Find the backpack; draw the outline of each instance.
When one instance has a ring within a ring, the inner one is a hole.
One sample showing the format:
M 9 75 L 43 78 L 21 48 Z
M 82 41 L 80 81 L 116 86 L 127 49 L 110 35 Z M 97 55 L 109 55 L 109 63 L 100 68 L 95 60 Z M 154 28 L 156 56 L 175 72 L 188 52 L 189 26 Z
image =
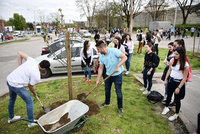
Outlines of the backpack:
M 186 82 L 189 82 L 191 78 L 192 74 L 192 70 L 190 64 L 189 64 L 189 60 L 187 61 L 189 65 L 189 70 L 187 77 Z M 174 57 L 171 61 L 172 65 L 174 62 Z M 182 70 L 182 73 L 184 73 L 184 70 Z
M 162 41 L 161 40 L 161 37 L 158 37 L 158 42 Z
M 152 91 L 147 97 L 147 98 L 150 103 L 154 104 L 162 100 L 163 98 L 163 97 L 160 93 L 156 91 Z M 155 102 L 152 102 L 153 101 Z
M 137 39 L 138 41 L 142 41 L 142 34 L 138 34 L 140 35 L 137 35 Z
M 159 66 L 160 59 L 158 55 L 154 53 L 155 57 L 156 57 L 156 61 L 154 67 L 155 65 L 155 68 Z M 151 55 L 152 57 L 153 53 L 153 51 Z

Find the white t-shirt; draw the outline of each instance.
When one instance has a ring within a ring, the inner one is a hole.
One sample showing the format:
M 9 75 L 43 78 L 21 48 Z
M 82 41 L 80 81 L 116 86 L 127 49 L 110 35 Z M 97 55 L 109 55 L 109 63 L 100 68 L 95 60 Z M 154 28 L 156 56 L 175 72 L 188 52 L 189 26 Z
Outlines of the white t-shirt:
M 110 41 L 110 37 L 109 39 L 110 35 L 108 32 L 105 36 L 106 40 L 106 41 Z
M 178 70 L 180 69 L 180 65 L 177 65 L 173 67 L 172 65 L 171 68 L 172 69 L 170 75 L 172 77 L 175 79 L 183 79 L 183 74 L 182 70 Z M 186 62 L 184 67 L 188 67 L 189 66 L 188 62 Z M 171 59 L 170 63 L 172 61 Z
M 28 56 L 27 61 L 26 61 L 12 72 L 7 76 L 7 80 L 9 84 L 10 85 L 14 87 L 15 87 L 19 88 L 25 86 L 23 85 L 28 85 L 30 83 L 32 85 L 33 85 L 37 84 L 40 80 L 40 72 L 39 70 L 37 61 L 32 58 L 33 57 L 29 57 Z
M 87 56 L 88 58 L 91 57 L 91 63 L 93 59 L 93 48 L 91 46 L 87 52 Z M 85 60 L 86 58 L 84 55 L 83 48 L 81 48 L 80 55 L 82 61 L 85 62 L 84 58 Z
M 155 44 L 159 44 L 158 39 L 160 37 L 159 32 L 157 35 L 156 33 L 155 40 Z

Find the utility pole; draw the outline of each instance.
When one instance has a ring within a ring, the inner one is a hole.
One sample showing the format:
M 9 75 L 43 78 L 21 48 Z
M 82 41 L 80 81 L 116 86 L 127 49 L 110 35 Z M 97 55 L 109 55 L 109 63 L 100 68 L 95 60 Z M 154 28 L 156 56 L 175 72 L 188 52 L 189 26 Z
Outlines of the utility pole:
M 106 6 L 107 18 L 107 32 L 109 29 L 109 13 L 108 4 L 108 0 L 106 2 Z
M 175 31 L 175 27 L 176 21 L 177 9 L 177 1 L 176 3 L 176 7 L 175 11 L 174 24 L 174 33 Z
M 132 33 L 132 25 L 133 11 L 133 0 L 129 0 L 131 1 L 130 6 L 131 4 L 131 8 L 130 12 L 131 11 L 130 15 L 130 19 L 129 32 L 131 37 Z

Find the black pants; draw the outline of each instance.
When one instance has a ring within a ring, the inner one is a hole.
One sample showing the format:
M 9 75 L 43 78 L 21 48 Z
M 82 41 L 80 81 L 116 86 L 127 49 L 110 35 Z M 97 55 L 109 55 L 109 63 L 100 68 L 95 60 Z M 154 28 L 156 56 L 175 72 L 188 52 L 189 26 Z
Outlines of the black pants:
M 197 128 L 197 134 L 200 134 L 200 112 L 198 115 Z
M 154 50 L 158 56 L 158 44 L 155 44 L 154 49 Z
M 103 70 L 103 74 L 101 75 L 103 75 L 103 79 L 107 78 L 106 77 L 106 68 L 104 64 Z
M 191 32 L 191 37 L 193 37 L 194 32 Z

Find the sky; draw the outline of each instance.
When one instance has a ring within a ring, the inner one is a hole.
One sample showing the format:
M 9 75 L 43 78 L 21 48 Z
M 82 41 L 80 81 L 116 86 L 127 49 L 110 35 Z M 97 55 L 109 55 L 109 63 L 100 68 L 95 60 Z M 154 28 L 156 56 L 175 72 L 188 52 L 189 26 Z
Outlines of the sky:
M 34 11 L 35 13 L 36 22 L 39 22 L 38 16 L 39 18 L 39 12 L 42 11 L 45 15 L 46 16 L 50 14 L 50 13 L 54 13 L 58 12 L 58 9 L 61 8 L 64 15 L 65 22 L 72 22 L 69 20 L 82 21 L 86 21 L 86 17 L 80 17 L 80 13 L 77 9 L 76 4 L 76 0 L 0 0 L 0 19 L 9 20 L 9 18 L 13 18 L 13 14 L 16 13 L 23 16 L 26 20 L 26 22 L 33 22 L 34 20 Z

